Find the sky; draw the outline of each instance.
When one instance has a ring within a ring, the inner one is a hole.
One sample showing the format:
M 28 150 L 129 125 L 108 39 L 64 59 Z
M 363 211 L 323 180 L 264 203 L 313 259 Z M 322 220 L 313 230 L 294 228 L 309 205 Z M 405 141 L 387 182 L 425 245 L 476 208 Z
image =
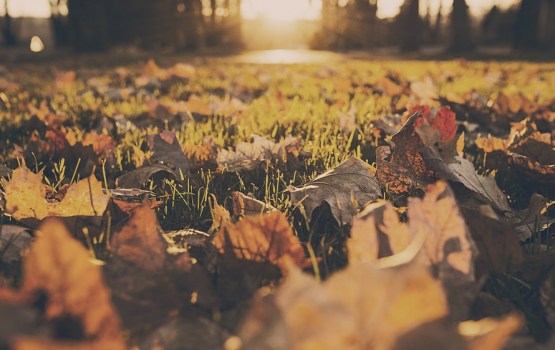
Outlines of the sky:
M 277 20 L 306 18 L 312 19 L 319 14 L 318 10 L 321 6 L 321 0 L 312 0 L 312 5 L 309 4 L 309 0 L 243 0 L 243 12 L 247 14 L 251 17 L 263 12 L 272 14 L 266 17 Z M 49 17 L 50 13 L 49 0 L 9 0 L 8 6 L 10 13 L 13 17 L 27 16 L 36 17 Z M 478 16 L 482 15 L 487 11 L 495 4 L 504 8 L 509 7 L 518 0 L 466 0 L 470 7 L 472 14 Z M 378 17 L 383 18 L 395 16 L 404 0 L 378 0 Z M 436 13 L 440 3 L 442 2 L 445 13 L 448 13 L 452 4 L 452 0 L 421 0 L 421 12 L 425 14 L 428 1 L 430 5 L 432 13 Z M 3 2 L 1 2 L 0 9 L 0 14 L 4 14 Z

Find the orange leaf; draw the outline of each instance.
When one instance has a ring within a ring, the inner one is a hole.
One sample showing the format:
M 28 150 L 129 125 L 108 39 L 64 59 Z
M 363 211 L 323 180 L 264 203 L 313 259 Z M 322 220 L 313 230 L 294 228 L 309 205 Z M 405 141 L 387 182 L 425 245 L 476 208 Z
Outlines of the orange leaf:
M 296 269 L 292 270 L 285 281 L 275 294 L 276 303 L 285 321 L 286 334 L 281 335 L 289 339 L 293 349 L 392 349 L 398 338 L 405 333 L 425 323 L 442 318 L 447 314 L 447 302 L 441 285 L 433 279 L 425 268 L 413 265 L 392 269 L 379 269 L 369 264 L 354 264 L 328 278 L 323 284 Z M 245 323 L 252 325 L 257 316 L 256 309 Z M 248 337 L 253 336 L 253 330 L 245 329 L 244 341 L 249 341 Z M 258 309 L 258 315 L 265 315 Z
M 251 260 L 259 262 L 269 262 L 279 266 L 283 271 L 285 267 L 285 262 L 290 259 L 298 266 L 302 266 L 305 260 L 304 251 L 298 239 L 294 234 L 291 227 L 284 214 L 280 212 L 274 212 L 269 214 L 255 217 L 248 217 L 244 218 L 235 224 L 225 223 L 214 238 L 214 244 L 221 253 L 229 253 L 240 259 Z
M 16 220 L 32 219 L 41 220 L 50 216 L 59 216 L 63 217 L 76 216 L 101 216 L 107 207 L 110 197 L 109 195 L 103 193 L 101 183 L 92 175 L 69 187 L 63 199 L 59 202 L 50 203 L 46 201 L 47 188 L 42 182 L 42 173 L 35 174 L 24 166 L 13 171 L 12 178 L 5 185 L 6 212 L 12 215 Z
M 472 274 L 473 266 L 474 246 L 464 220 L 460 213 L 452 192 L 444 181 L 430 185 L 424 199 L 413 198 L 409 200 L 408 212 L 409 220 L 408 224 L 400 223 L 397 214 L 391 205 L 385 204 L 370 206 L 355 217 L 350 241 L 348 243 L 350 261 L 375 261 L 382 259 L 381 263 L 398 261 L 403 264 L 415 259 L 425 265 L 439 265 L 444 263 L 466 275 Z
M 111 349 L 124 349 L 125 345 L 121 334 L 120 321 L 111 303 L 110 291 L 105 286 L 100 268 L 91 263 L 88 252 L 78 241 L 74 240 L 61 222 L 54 220 L 49 220 L 40 227 L 38 236 L 24 262 L 24 278 L 19 294 L 22 300 L 29 302 L 34 298 L 35 293 L 42 291 L 46 293 L 47 299 L 44 313 L 47 320 L 53 320 L 68 315 L 75 317 L 81 322 L 85 338 L 74 348 L 98 349 L 109 345 Z M 44 341 L 22 338 L 14 333 L 14 348 L 19 349 L 47 348 L 53 349 L 63 347 L 54 340 Z M 38 347 L 43 343 L 45 347 Z

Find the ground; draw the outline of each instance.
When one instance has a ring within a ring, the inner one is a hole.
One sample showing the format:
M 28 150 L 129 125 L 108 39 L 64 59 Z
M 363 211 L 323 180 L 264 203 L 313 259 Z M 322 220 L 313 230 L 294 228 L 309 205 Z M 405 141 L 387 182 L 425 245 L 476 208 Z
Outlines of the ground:
M 455 337 L 462 347 L 543 346 L 550 338 L 555 317 L 552 250 L 555 153 L 553 144 L 555 113 L 555 63 L 448 60 L 439 61 L 373 60 L 363 57 L 307 52 L 275 52 L 205 58 L 170 56 L 99 64 L 87 58 L 40 64 L 21 63 L 0 67 L 0 160 L 2 224 L 0 252 L 0 308 L 13 311 L 23 319 L 10 333 L 0 333 L 0 343 L 17 348 L 17 342 L 60 342 L 149 347 L 162 343 L 165 348 L 234 348 L 238 343 L 253 348 L 284 338 L 281 348 L 318 346 L 361 348 L 404 346 L 431 332 L 438 338 L 432 347 L 443 348 L 440 337 Z M 104 312 L 80 309 L 72 300 L 99 294 L 82 286 L 107 290 Z M 83 280 L 51 270 L 71 270 L 80 265 L 96 278 Z M 94 317 L 112 319 L 109 331 L 94 326 Z M 37 307 L 39 291 L 46 296 Z M 413 309 L 427 311 L 416 318 Z M 67 318 L 80 327 L 69 328 Z M 64 225 L 51 224 L 54 216 Z

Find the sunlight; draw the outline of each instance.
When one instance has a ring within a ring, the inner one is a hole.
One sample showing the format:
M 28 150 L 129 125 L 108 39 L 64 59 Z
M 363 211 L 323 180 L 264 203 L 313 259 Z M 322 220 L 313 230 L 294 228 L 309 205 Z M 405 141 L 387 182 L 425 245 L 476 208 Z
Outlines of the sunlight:
M 36 17 L 43 18 L 50 17 L 51 13 L 49 1 L 47 0 L 12 0 L 8 2 L 8 10 L 9 14 L 13 17 Z M 5 12 L 4 4 L 2 1 L 0 4 L 0 14 Z
M 322 0 L 247 0 L 243 0 L 241 8 L 243 18 L 252 20 L 257 19 L 264 19 L 272 21 L 285 21 L 308 20 L 315 20 L 319 18 L 321 13 L 322 4 Z

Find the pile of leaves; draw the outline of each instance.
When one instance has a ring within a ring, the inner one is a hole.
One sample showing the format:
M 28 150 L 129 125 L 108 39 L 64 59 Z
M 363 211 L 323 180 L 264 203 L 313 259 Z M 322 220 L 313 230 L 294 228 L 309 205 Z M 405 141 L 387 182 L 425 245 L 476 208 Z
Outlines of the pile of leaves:
M 555 180 L 555 119 L 554 66 L 547 64 L 445 62 L 441 63 L 371 63 L 350 61 L 341 69 L 322 65 L 248 66 L 217 60 L 189 64 L 151 61 L 126 67 L 48 71 L 42 67 L 0 67 L 0 213 L 0 348 L 17 349 L 456 349 L 549 348 L 555 319 L 555 255 L 553 251 Z

